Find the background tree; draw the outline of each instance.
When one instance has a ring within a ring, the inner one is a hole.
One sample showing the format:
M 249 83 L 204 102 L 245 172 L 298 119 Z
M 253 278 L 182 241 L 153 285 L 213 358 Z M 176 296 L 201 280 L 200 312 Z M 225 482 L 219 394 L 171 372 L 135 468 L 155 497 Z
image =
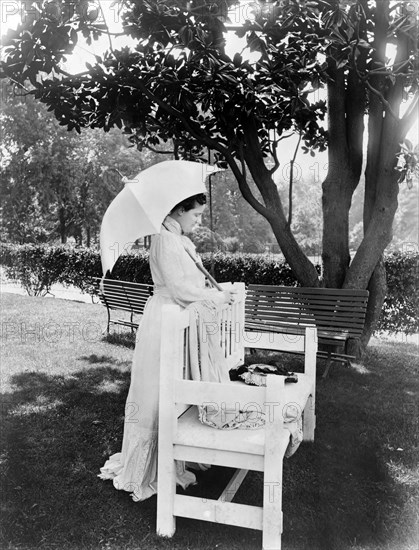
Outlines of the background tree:
M 23 87 L 28 79 L 31 85 L 30 93 L 51 107 L 60 123 L 79 132 L 82 125 L 108 130 L 114 126 L 124 129 L 141 149 L 174 138 L 179 155 L 200 158 L 209 147 L 220 164 L 229 166 L 246 201 L 268 221 L 279 245 L 299 281 L 306 286 L 369 288 L 370 296 L 364 340 L 365 346 L 375 325 L 385 293 L 385 275 L 381 256 L 390 241 L 400 179 L 397 165 L 400 146 L 412 124 L 418 103 L 417 11 L 416 3 L 360 0 L 319 0 L 315 2 L 288 0 L 255 3 L 254 15 L 238 30 L 249 50 L 258 52 L 258 58 L 251 62 L 238 52 L 231 58 L 226 52 L 224 39 L 227 8 L 235 2 L 198 0 L 124 0 L 121 5 L 124 32 L 132 38 L 135 45 L 118 50 L 112 47 L 82 74 L 70 75 L 63 70 L 62 62 L 73 49 L 81 33 L 89 40 L 108 30 L 99 21 L 93 22 L 88 0 L 36 1 L 39 10 L 11 35 L 2 75 Z M 288 131 L 298 132 L 307 151 L 326 147 L 326 133 L 321 123 L 326 109 L 324 100 L 310 101 L 312 91 L 324 83 L 327 87 L 329 171 L 322 187 L 323 231 L 322 253 L 324 270 L 322 281 L 296 239 L 273 177 L 279 164 L 278 146 Z M 352 262 L 349 253 L 349 213 L 352 196 L 360 180 L 363 162 L 365 113 L 369 115 L 365 181 L 364 236 Z M 258 189 L 259 197 L 252 192 L 250 177 Z M 409 97 L 412 103 L 402 110 Z M 77 7 L 70 14 L 69 5 Z
M 32 97 L 15 97 L 10 87 L 3 86 L 3 98 L 0 115 L 0 122 L 2 130 L 2 162 L 0 167 L 2 224 L 5 238 L 13 242 L 51 242 L 58 238 L 64 244 L 71 235 L 80 244 L 91 245 L 92 236 L 97 237 L 104 211 L 122 186 L 121 175 L 132 177 L 147 165 L 152 163 L 157 155 L 149 151 L 142 155 L 133 149 L 128 148 L 129 142 L 120 132 L 114 131 L 104 136 L 100 130 L 87 130 L 80 136 L 59 125 L 53 114 L 47 112 L 46 107 Z
M 233 252 L 250 252 L 255 253 L 264 251 L 266 243 L 273 242 L 274 236 L 268 222 L 256 212 L 245 200 L 237 187 L 237 183 L 231 171 L 227 171 L 212 176 L 212 218 L 213 230 L 221 237 L 224 243 L 222 246 L 226 249 Z M 203 224 L 211 228 L 210 211 L 208 207 L 204 213 Z M 257 189 L 251 181 L 249 184 L 256 195 Z
M 322 226 L 321 187 L 317 181 L 315 176 L 312 172 L 309 176 L 301 174 L 294 177 L 292 189 L 293 194 L 292 207 L 292 214 L 290 219 L 289 202 L 289 183 L 282 179 L 278 182 L 279 193 L 284 204 L 285 215 L 291 220 L 291 229 L 295 237 L 303 251 L 310 256 L 314 256 L 320 261 L 321 249 Z

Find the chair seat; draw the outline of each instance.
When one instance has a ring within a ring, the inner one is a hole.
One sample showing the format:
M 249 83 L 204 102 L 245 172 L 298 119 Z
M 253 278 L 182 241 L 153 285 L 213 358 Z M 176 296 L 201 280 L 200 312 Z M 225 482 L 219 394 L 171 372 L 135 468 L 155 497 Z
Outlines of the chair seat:
M 222 430 L 203 424 L 199 420 L 197 407 L 191 407 L 179 418 L 177 431 L 174 440 L 175 445 L 209 448 L 263 456 L 265 449 L 265 429 L 240 429 Z M 292 407 L 293 411 L 297 409 L 302 413 L 308 398 L 312 391 L 311 383 L 308 376 L 304 374 L 298 374 L 298 382 L 286 384 L 286 402 L 271 403 L 269 409 L 269 414 L 285 414 L 287 407 Z M 289 441 L 289 431 L 284 428 L 282 438 L 285 451 Z M 255 403 L 255 411 L 265 411 L 264 403 Z M 244 384 L 239 381 L 235 381 L 231 384 Z M 232 396 L 232 403 L 234 406 L 234 390 Z
M 234 451 L 238 453 L 243 453 L 259 455 L 264 455 L 265 433 L 265 429 L 259 429 L 245 430 L 239 429 L 225 430 L 217 429 L 201 423 L 199 420 L 197 407 L 191 406 L 178 421 L 178 429 L 174 441 L 175 445 L 189 446 L 229 451 Z M 284 438 L 289 439 L 289 433 L 284 430 Z
M 308 397 L 314 393 L 313 382 L 312 378 L 307 373 L 297 373 L 298 381 L 297 383 L 286 383 L 284 387 L 285 389 L 285 401 L 280 403 L 280 408 L 282 412 L 285 405 L 295 405 L 302 412 L 306 404 Z M 245 382 L 237 381 L 233 381 L 232 384 L 242 384 Z M 264 407 L 264 403 L 260 403 L 260 407 Z M 276 405 L 271 406 L 276 410 Z

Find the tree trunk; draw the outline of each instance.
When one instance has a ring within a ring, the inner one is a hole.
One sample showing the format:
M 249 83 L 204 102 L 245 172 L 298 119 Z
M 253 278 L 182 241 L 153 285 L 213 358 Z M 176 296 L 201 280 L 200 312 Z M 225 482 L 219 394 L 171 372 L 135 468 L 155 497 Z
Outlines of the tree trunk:
M 368 287 L 369 295 L 365 323 L 363 333 L 360 340 L 356 339 L 349 340 L 346 349 L 346 353 L 354 356 L 358 359 L 362 359 L 369 342 L 374 332 L 380 317 L 387 290 L 386 277 L 386 272 L 383 258 L 382 256 L 371 277 Z
M 366 347 L 377 324 L 386 292 L 386 278 L 382 254 L 392 238 L 392 225 L 398 204 L 397 200 L 399 188 L 398 175 L 395 169 L 400 145 L 406 134 L 411 118 L 407 120 L 399 119 L 400 106 L 403 99 L 403 91 L 406 83 L 403 75 L 397 76 L 390 88 L 382 72 L 371 76 L 370 85 L 379 93 L 369 93 L 369 114 L 368 149 L 365 186 L 364 215 L 364 238 L 351 265 L 344 285 L 351 288 L 366 288 L 370 291 L 365 328 L 361 341 L 361 354 Z M 374 47 L 373 66 L 385 65 L 389 21 L 390 1 L 384 0 L 377 11 L 374 35 Z M 397 51 L 394 63 L 397 67 L 409 58 L 408 36 L 405 32 L 397 35 Z M 378 95 L 385 93 L 386 108 Z
M 58 213 L 59 215 L 59 229 L 61 241 L 62 244 L 66 244 L 67 240 L 67 228 L 65 216 L 65 212 L 63 208 L 60 208 Z
M 327 176 L 322 185 L 323 235 L 322 243 L 323 275 L 324 285 L 328 288 L 341 288 L 344 282 L 350 261 L 349 240 L 349 214 L 353 193 L 359 182 L 362 165 L 362 150 L 364 127 L 363 118 L 364 114 L 365 92 L 360 83 L 357 75 L 350 71 L 346 80 L 343 69 L 337 69 L 333 59 L 328 59 L 330 80 L 327 85 L 328 95 L 328 114 L 329 140 L 328 155 L 329 163 Z
M 270 224 L 279 245 L 287 261 L 298 280 L 303 286 L 310 287 L 316 287 L 320 286 L 319 276 L 314 266 L 301 250 L 290 229 L 288 228 L 285 216 L 278 215 L 276 220 Z
M 352 185 L 350 175 L 348 170 L 339 170 L 339 175 L 336 168 L 332 167 L 322 185 L 323 191 L 322 195 L 323 217 L 323 250 L 322 254 L 324 277 L 324 285 L 328 288 L 340 288 L 343 284 L 350 261 L 349 244 L 349 213 L 352 195 Z
M 273 180 L 272 175 L 266 166 L 259 142 L 257 126 L 254 120 L 247 118 L 244 123 L 246 129 L 245 138 L 246 146 L 244 150 L 244 159 L 254 181 L 261 195 L 265 206 L 261 204 L 251 192 L 246 182 L 246 174 L 239 175 L 237 167 L 232 166 L 244 198 L 258 211 L 265 217 L 271 226 L 280 248 L 298 281 L 305 287 L 318 287 L 320 283 L 318 274 L 315 267 L 301 249 L 292 233 L 287 221 L 277 187 Z
M 368 289 L 370 294 L 368 304 L 364 331 L 361 340 L 361 347 L 360 354 L 364 352 L 375 329 L 379 320 L 381 314 L 382 308 L 387 291 L 386 273 L 383 256 L 382 255 L 377 265 L 369 282 Z
M 381 167 L 376 174 L 368 165 L 366 172 L 366 188 L 364 206 L 364 238 L 352 262 L 344 284 L 345 288 L 366 288 L 370 291 L 365 326 L 357 351 L 357 356 L 362 356 L 378 322 L 386 292 L 386 277 L 383 259 L 383 252 L 392 239 L 392 226 L 397 206 L 397 198 L 398 190 L 397 175 L 394 170 L 395 158 L 397 147 L 393 143 L 393 150 L 387 150 L 386 161 L 381 160 Z M 382 155 L 386 154 L 386 148 L 382 146 Z
M 75 233 L 76 243 L 78 246 L 82 246 L 83 244 L 83 239 L 82 230 L 81 226 L 77 226 L 75 229 Z
M 370 112 L 371 123 L 370 128 L 371 133 L 366 171 L 364 211 L 364 238 L 352 262 L 345 281 L 345 287 L 363 289 L 367 288 L 370 279 L 385 249 L 392 240 L 392 226 L 398 203 L 397 199 L 399 190 L 398 179 L 398 174 L 395 169 L 397 162 L 397 154 L 400 149 L 400 142 L 402 138 L 400 134 L 400 125 L 396 119 L 390 115 L 383 117 L 381 112 L 377 109 L 377 113 Z

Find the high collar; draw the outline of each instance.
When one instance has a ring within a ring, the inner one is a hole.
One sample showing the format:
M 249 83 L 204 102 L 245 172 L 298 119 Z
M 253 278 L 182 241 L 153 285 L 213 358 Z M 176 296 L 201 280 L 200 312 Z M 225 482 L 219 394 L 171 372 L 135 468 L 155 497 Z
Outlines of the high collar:
M 169 231 L 178 235 L 183 235 L 183 232 L 181 226 L 174 218 L 169 215 L 165 217 L 164 224 L 164 225 Z

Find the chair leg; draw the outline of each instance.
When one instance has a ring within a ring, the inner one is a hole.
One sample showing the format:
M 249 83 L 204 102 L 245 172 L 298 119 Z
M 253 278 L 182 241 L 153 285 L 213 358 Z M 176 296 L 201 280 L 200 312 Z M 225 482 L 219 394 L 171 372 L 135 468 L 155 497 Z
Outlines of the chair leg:
M 157 503 L 157 520 L 156 531 L 159 536 L 172 538 L 176 530 L 176 518 L 174 515 L 174 501 L 176 494 L 176 478 L 175 461 L 171 460 L 170 462 L 166 462 L 163 466 L 159 463 L 158 474 Z
M 262 546 L 263 550 L 281 550 L 281 537 L 283 528 L 282 499 L 282 465 L 283 460 L 281 456 L 275 467 L 275 472 L 270 469 L 264 473 L 263 518 Z

